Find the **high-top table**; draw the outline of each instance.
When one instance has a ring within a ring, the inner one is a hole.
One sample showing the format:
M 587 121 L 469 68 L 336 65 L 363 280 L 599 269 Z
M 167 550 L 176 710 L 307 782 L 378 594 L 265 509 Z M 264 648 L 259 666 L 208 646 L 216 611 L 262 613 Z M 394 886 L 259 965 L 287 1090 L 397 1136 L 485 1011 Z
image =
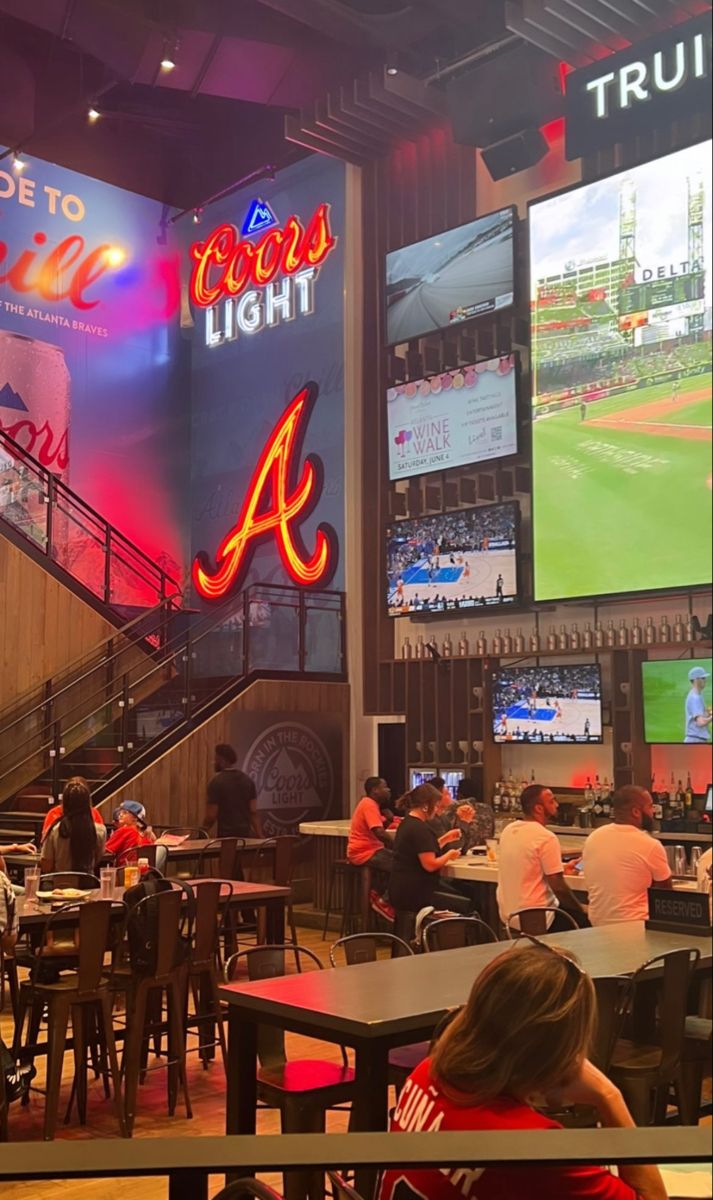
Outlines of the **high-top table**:
M 238 983 L 221 987 L 221 997 L 229 1009 L 229 1049 L 226 1134 L 254 1134 L 257 1098 L 256 1078 L 258 1025 L 268 1024 L 286 1031 L 353 1048 L 357 1059 L 352 1129 L 366 1131 L 387 1128 L 388 1058 L 391 1049 L 430 1038 L 439 1020 L 452 1009 L 465 1004 L 478 974 L 499 954 L 518 952 L 502 943 L 482 946 L 288 976 L 254 983 Z M 709 968 L 713 959 L 712 939 L 649 931 L 639 922 L 547 936 L 544 940 L 572 950 L 592 977 L 633 973 L 645 962 L 663 953 L 688 947 L 701 950 L 701 968 Z

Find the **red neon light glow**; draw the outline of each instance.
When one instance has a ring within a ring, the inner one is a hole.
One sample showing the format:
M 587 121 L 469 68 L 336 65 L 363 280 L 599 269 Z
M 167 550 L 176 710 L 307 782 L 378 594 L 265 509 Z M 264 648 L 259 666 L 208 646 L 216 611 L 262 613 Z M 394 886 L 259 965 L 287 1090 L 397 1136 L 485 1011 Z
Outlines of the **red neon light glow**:
M 47 251 L 48 238 L 44 232 L 38 231 L 33 236 L 34 249 L 23 249 L 8 267 L 7 262 L 11 247 L 5 242 L 0 240 L 0 263 L 5 267 L 0 276 L 0 284 L 6 283 L 17 293 L 35 292 L 46 302 L 69 301 L 77 309 L 87 311 L 97 306 L 100 300 L 87 300 L 85 293 L 105 272 L 120 264 L 112 262 L 111 255 L 117 249 L 108 244 L 102 244 L 89 251 L 84 238 L 78 235 L 68 236 Z
M 240 296 L 248 287 L 265 287 L 279 275 L 294 275 L 304 269 L 321 267 L 338 243 L 330 229 L 330 204 L 321 204 L 305 229 L 296 216 L 291 216 L 283 229 L 271 229 L 257 242 L 242 240 L 236 226 L 224 224 L 216 228 L 204 242 L 194 243 L 190 252 L 194 263 L 190 284 L 190 297 L 197 307 L 211 308 L 223 298 Z
M 281 417 L 263 450 L 257 464 L 237 521 L 218 548 L 215 571 L 204 553 L 199 554 L 193 564 L 192 574 L 195 587 L 201 597 L 213 601 L 222 599 L 244 579 L 257 543 L 270 535 L 274 536 L 284 568 L 290 579 L 299 587 L 326 586 L 336 569 L 338 557 L 338 544 L 335 532 L 329 525 L 321 524 L 317 531 L 314 552 L 309 556 L 301 539 L 299 526 L 314 508 L 322 493 L 322 464 L 313 456 L 306 459 L 298 480 L 299 463 L 304 435 L 318 392 L 317 384 L 308 384 L 291 402 Z

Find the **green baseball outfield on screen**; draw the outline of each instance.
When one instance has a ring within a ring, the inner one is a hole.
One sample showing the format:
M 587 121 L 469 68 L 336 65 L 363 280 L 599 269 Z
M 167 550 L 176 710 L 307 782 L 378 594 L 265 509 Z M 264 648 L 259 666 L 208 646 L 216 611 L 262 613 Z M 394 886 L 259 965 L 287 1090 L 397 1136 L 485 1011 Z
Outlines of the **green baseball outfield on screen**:
M 711 678 L 713 659 L 705 659 L 666 661 L 653 661 L 642 663 L 645 737 L 646 742 L 652 744 L 683 744 L 692 741 L 690 730 L 692 710 L 709 713 L 712 699 Z M 710 743 L 711 727 L 699 725 L 694 737 L 702 744 Z M 698 684 L 690 678 L 691 672 L 697 669 L 708 676 Z
M 530 210 L 533 407 L 533 522 L 535 598 L 540 601 L 706 585 L 713 578 L 711 478 L 711 143 L 706 143 L 533 205 Z

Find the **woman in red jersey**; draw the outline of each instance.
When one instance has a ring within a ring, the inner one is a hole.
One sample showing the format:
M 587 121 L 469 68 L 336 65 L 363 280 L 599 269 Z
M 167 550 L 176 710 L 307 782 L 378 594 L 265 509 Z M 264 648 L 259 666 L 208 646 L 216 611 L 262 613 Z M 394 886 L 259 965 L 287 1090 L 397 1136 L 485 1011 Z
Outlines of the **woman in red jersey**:
M 473 1130 L 474 1166 L 470 1169 L 391 1169 L 383 1177 L 379 1200 L 667 1200 L 660 1173 L 655 1167 L 621 1166 L 618 1177 L 600 1167 L 477 1167 L 478 1133 L 497 1130 L 551 1130 L 560 1126 L 537 1111 L 537 1105 L 579 1103 L 596 1107 L 602 1126 L 615 1128 L 635 1126 L 619 1090 L 587 1060 L 596 1020 L 596 1001 L 592 982 L 573 958 L 542 943 L 522 942 L 492 962 L 478 977 L 467 1004 L 441 1036 L 431 1054 L 410 1077 L 400 1095 L 391 1128 L 397 1131 Z

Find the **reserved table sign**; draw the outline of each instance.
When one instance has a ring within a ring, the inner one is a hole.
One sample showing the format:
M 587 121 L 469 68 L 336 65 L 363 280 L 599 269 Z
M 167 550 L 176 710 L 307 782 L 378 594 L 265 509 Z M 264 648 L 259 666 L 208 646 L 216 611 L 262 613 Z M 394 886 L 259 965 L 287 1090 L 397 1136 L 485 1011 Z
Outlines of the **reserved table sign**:
M 711 931 L 711 917 L 710 898 L 708 893 L 690 892 L 679 892 L 667 889 L 651 888 L 649 892 L 649 918 L 646 924 L 647 929 L 669 932 L 686 932 L 700 936 Z

